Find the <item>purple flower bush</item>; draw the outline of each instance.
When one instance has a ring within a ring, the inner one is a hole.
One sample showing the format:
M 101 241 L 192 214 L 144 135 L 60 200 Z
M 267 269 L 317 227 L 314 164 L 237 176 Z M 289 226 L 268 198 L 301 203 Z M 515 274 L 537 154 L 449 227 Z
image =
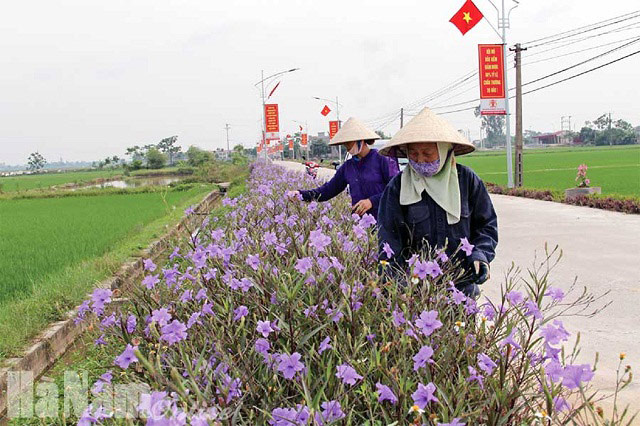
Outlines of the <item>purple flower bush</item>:
M 246 195 L 224 200 L 225 214 L 212 218 L 201 228 L 188 230 L 182 246 L 176 248 L 164 266 L 145 261 L 146 275 L 130 296 L 130 302 L 111 309 L 111 291 L 97 290 L 83 308 L 80 319 L 97 318 L 102 341 L 119 349 L 108 377 L 148 384 L 152 390 L 138 407 L 140 417 L 150 424 L 250 424 L 295 425 L 362 424 L 375 419 L 377 424 L 534 424 L 542 411 L 556 423 L 567 423 L 591 408 L 585 392 L 593 375 L 591 366 L 576 363 L 576 353 L 561 350 L 570 337 L 562 324 L 562 316 L 583 311 L 595 298 L 584 293 L 575 299 L 548 285 L 546 271 L 534 270 L 521 290 L 515 291 L 516 276 L 507 277 L 500 301 L 470 300 L 452 286 L 462 276 L 458 261 L 473 250 L 468 241 L 453 241 L 459 247 L 454 257 L 429 249 L 412 259 L 410 269 L 398 275 L 380 274 L 389 264 L 379 260 L 375 221 L 370 215 L 352 215 L 346 194 L 326 203 L 305 203 L 283 197 L 288 189 L 315 184 L 308 177 L 263 163 L 254 163 Z M 109 415 L 96 406 L 85 412 L 84 424 L 99 423 Z M 389 247 L 382 247 L 381 259 L 394 255 Z

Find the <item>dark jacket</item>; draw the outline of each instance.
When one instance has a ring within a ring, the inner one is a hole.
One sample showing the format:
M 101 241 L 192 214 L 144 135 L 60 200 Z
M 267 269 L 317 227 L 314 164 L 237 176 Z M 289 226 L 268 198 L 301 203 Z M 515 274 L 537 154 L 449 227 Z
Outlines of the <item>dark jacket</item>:
M 414 204 L 404 206 L 400 205 L 401 173 L 394 177 L 383 193 L 380 204 L 378 216 L 381 259 L 387 259 L 382 252 L 383 243 L 387 242 L 395 253 L 390 262 L 392 266 L 404 269 L 407 261 L 413 253 L 420 250 L 425 239 L 431 247 L 443 247 L 448 239 L 446 252 L 450 257 L 459 245 L 461 238 L 465 237 L 475 246 L 470 257 L 459 254 L 458 259 L 462 260 L 465 268 L 469 269 L 473 261 L 477 260 L 489 263 L 495 256 L 495 249 L 498 242 L 497 217 L 488 193 L 482 181 L 470 168 L 457 164 L 457 168 L 461 199 L 461 217 L 459 222 L 453 225 L 447 224 L 447 214 L 425 191 L 422 195 L 422 200 Z
M 397 163 L 388 157 L 380 155 L 376 149 L 371 149 L 369 153 L 359 161 L 351 158 L 338 168 L 332 179 L 323 185 L 315 189 L 300 191 L 303 200 L 308 201 L 314 200 L 321 201 L 326 201 L 340 194 L 348 185 L 353 205 L 364 199 L 369 199 L 373 207 L 367 212 L 377 218 L 380 199 L 384 188 L 399 171 Z

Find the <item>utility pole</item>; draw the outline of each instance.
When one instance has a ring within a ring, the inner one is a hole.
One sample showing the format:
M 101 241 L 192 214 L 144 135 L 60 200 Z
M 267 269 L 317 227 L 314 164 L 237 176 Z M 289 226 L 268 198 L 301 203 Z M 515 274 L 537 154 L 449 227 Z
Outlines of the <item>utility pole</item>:
M 228 123 L 226 124 L 225 125 L 226 135 L 227 149 L 226 156 L 225 156 L 227 160 L 229 159 L 230 155 L 229 135 L 229 133 L 230 126 Z
M 404 118 L 404 113 L 403 108 L 401 108 L 400 113 L 400 128 L 404 127 L 403 126 Z
M 510 49 L 515 51 L 516 84 L 516 117 L 515 152 L 516 159 L 515 182 L 515 187 L 521 187 L 523 184 L 523 134 L 522 111 L 522 91 L 521 68 L 521 52 L 526 49 L 521 48 L 520 43 L 517 43 L 514 49 Z
M 611 112 L 609 112 L 608 129 L 608 138 L 610 147 L 612 145 L 611 132 L 611 122 L 612 124 L 611 116 Z

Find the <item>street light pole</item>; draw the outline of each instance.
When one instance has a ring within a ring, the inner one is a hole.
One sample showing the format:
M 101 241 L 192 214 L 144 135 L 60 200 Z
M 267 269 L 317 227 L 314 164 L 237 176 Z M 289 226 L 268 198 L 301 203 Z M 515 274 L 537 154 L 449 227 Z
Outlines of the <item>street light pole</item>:
M 282 71 L 271 75 L 265 78 L 264 75 L 264 70 L 261 70 L 261 80 L 253 86 L 261 85 L 262 111 L 262 119 L 263 123 L 262 134 L 262 140 L 263 148 L 265 152 L 265 160 L 268 159 L 266 143 L 266 127 L 265 104 L 265 89 L 264 85 L 265 81 L 266 81 L 281 75 L 299 70 L 301 68 L 293 68 L 288 70 Z
M 341 126 L 341 125 L 339 113 L 339 106 L 340 106 L 338 97 L 336 95 L 336 99 L 335 101 L 328 99 L 313 96 L 315 97 L 312 98 L 319 100 L 328 101 L 326 102 L 334 103 L 336 106 L 336 112 L 338 123 L 338 127 L 340 130 Z M 341 145 L 338 145 L 339 153 L 339 163 L 342 163 L 342 158 Z

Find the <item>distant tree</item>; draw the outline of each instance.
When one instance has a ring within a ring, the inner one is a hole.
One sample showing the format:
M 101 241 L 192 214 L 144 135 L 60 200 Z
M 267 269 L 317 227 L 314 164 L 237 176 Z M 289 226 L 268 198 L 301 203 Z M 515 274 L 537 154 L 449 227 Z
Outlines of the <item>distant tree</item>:
M 375 132 L 380 138 L 381 139 L 388 139 L 391 137 L 387 135 L 381 130 L 376 130 Z
M 500 145 L 504 143 L 506 135 L 504 130 L 505 126 L 505 120 L 504 116 L 498 115 L 481 115 L 479 106 L 475 108 L 474 113 L 476 117 L 481 117 L 481 126 L 486 135 L 485 141 L 485 145 L 490 147 Z
M 584 143 L 595 143 L 596 135 L 596 130 L 586 124 L 590 124 L 590 122 L 586 122 L 584 127 L 581 128 L 579 133 L 579 137 L 583 144 Z
M 177 140 L 178 136 L 172 136 L 161 140 L 156 146 L 160 151 L 168 155 L 169 159 L 169 164 L 173 166 L 173 159 L 175 154 L 181 151 L 181 147 L 176 145 Z
M 196 167 L 212 161 L 213 157 L 212 153 L 203 150 L 199 148 L 192 145 L 187 151 L 187 161 L 189 165 Z
M 43 169 L 45 165 L 47 162 L 45 158 L 38 152 L 37 151 L 35 152 L 30 154 L 28 158 L 28 169 L 37 172 Z
M 594 119 L 593 124 L 596 128 L 598 130 L 602 131 L 608 128 L 610 123 L 610 119 L 608 114 L 606 113 L 599 116 L 595 121 Z
M 117 166 L 120 161 L 120 158 L 116 155 L 115 155 L 111 157 L 111 162 L 115 165 Z
M 141 160 L 143 157 L 143 153 L 141 149 L 138 145 L 135 145 L 135 146 L 127 148 L 126 150 L 126 154 L 124 155 L 130 156 L 132 161 L 137 160 Z
M 149 148 L 146 153 L 147 166 L 152 169 L 159 169 L 165 166 L 167 161 L 167 156 L 159 151 L 157 148 Z
M 248 161 L 247 155 L 246 157 L 245 152 L 243 145 L 239 144 L 238 144 L 233 147 L 233 152 L 232 150 L 231 157 L 232 163 L 238 165 L 242 164 L 246 164 Z

